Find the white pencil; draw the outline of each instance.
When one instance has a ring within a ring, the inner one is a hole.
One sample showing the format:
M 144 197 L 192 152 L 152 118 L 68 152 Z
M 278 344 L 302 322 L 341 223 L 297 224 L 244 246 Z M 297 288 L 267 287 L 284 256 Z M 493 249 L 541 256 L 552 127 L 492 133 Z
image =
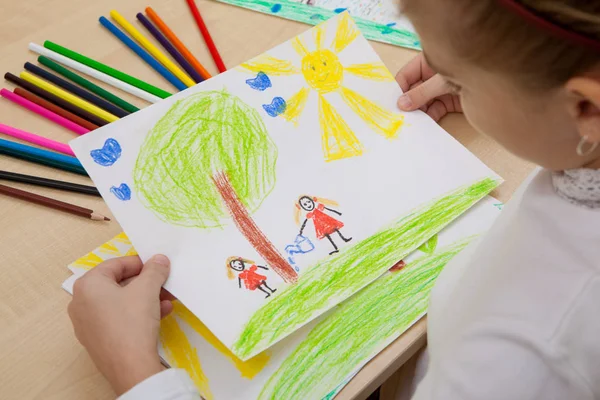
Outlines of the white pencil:
M 136 87 L 80 63 L 70 59 L 35 43 L 30 43 L 28 48 L 32 51 L 73 69 L 133 95 L 149 102 L 153 103 L 160 102 L 160 98 Z

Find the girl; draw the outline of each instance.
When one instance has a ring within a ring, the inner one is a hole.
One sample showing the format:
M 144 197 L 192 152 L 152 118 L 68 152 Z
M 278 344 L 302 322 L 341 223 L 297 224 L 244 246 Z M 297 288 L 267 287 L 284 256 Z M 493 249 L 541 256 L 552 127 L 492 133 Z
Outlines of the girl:
M 431 295 L 428 323 L 428 362 L 423 358 L 414 381 L 402 395 L 419 400 L 585 400 L 600 399 L 600 319 L 597 312 L 600 301 L 600 105 L 600 2 L 587 0 L 402 0 L 403 9 L 421 36 L 424 53 L 399 72 L 397 79 L 405 93 L 398 105 L 406 111 L 422 108 L 437 121 L 449 112 L 463 112 L 474 126 L 519 156 L 543 167 L 524 183 L 486 235 L 452 260 L 441 274 Z M 158 359 L 155 348 L 142 351 L 136 343 L 145 338 L 156 344 L 159 321 L 146 317 L 155 323 L 142 337 L 137 328 L 142 316 L 159 314 L 158 289 L 134 310 L 141 312 L 137 319 L 119 317 L 132 310 L 136 303 L 124 308 L 119 301 L 106 304 L 106 300 L 147 286 L 132 284 L 143 279 L 144 272 L 127 286 L 105 285 L 108 296 L 96 283 L 107 279 L 98 268 L 83 277 L 71 305 L 71 314 L 78 336 L 100 369 L 105 372 L 129 359 L 123 374 L 107 374 L 109 381 L 120 391 L 153 375 L 148 358 Z M 125 395 L 124 399 L 199 399 L 184 371 L 171 370 L 152 376 Z M 110 338 L 129 337 L 133 331 L 138 335 L 127 351 L 138 356 L 124 358 Z
M 245 288 L 251 291 L 258 289 L 266 294 L 266 298 L 270 297 L 277 289 L 271 289 L 266 282 L 267 277 L 256 272 L 258 268 L 268 270 L 267 267 L 258 265 L 252 261 L 238 257 L 231 257 L 227 259 L 227 275 L 229 279 L 234 279 L 234 275 L 232 269 L 241 273 L 238 276 L 238 284 L 241 290 L 243 281 Z M 246 264 L 252 264 L 247 270 L 246 268 Z
M 329 253 L 331 255 L 339 252 L 338 247 L 330 235 L 337 233 L 344 242 L 348 242 L 353 239 L 344 237 L 340 230 L 345 224 L 325 213 L 325 210 L 340 216 L 343 214 L 325 205 L 338 206 L 336 202 L 330 200 L 317 198 L 318 197 L 301 196 L 296 205 L 295 218 L 296 224 L 300 225 L 300 211 L 303 210 L 307 213 L 306 217 L 301 226 L 299 234 L 301 237 L 309 219 L 313 221 L 316 237 L 320 240 L 326 237 L 335 249 Z

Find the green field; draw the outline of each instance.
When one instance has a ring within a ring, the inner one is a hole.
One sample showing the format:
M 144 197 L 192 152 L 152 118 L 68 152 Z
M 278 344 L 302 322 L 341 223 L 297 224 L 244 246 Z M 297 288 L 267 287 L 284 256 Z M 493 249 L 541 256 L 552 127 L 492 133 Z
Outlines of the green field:
M 346 299 L 379 277 L 397 262 L 418 248 L 496 187 L 499 183 L 491 178 L 486 178 L 472 185 L 460 188 L 414 211 L 372 236 L 350 247 L 344 248 L 341 253 L 323 260 L 311 267 L 299 278 L 297 283 L 281 289 L 281 293 L 267 303 L 254 313 L 248 321 L 233 348 L 234 353 L 243 359 L 247 359 L 259 353 L 293 332 L 331 307 Z
M 324 319 L 314 327 L 305 339 L 270 378 L 259 396 L 259 400 L 284 399 L 310 399 L 325 398 L 360 365 L 368 360 L 407 329 L 426 312 L 431 288 L 444 266 L 474 238 L 468 238 L 442 249 L 437 253 L 421 257 L 400 271 L 386 274 L 336 308 Z

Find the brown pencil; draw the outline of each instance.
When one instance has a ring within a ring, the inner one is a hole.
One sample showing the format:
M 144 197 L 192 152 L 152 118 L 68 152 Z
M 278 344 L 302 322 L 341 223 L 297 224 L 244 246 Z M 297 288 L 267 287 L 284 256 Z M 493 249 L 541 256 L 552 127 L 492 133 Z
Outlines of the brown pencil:
M 110 221 L 109 218 L 97 213 L 92 210 L 57 200 L 46 197 L 11 187 L 0 184 L 0 194 L 2 194 L 27 201 L 44 206 L 52 208 L 65 212 L 80 216 L 94 220 L 99 220 Z
M 90 130 L 94 130 L 98 128 L 98 126 L 52 103 L 26 90 L 18 87 L 14 89 L 14 93 L 26 99 L 75 123 L 85 128 Z

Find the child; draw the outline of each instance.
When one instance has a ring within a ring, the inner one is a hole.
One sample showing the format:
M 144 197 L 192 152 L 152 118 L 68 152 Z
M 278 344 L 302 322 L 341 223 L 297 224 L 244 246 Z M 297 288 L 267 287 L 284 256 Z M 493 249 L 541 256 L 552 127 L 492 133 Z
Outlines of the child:
M 600 319 L 597 315 L 600 302 L 600 82 L 600 2 L 586 0 L 402 0 L 402 7 L 420 34 L 425 55 L 415 58 L 396 77 L 405 93 L 398 105 L 406 111 L 421 108 L 437 120 L 449 112 L 463 111 L 472 124 L 512 152 L 544 168 L 529 178 L 509 203 L 489 233 L 450 262 L 440 276 L 432 293 L 428 322 L 428 363 L 421 363 L 425 375 L 414 393 L 415 400 L 507 400 L 600 399 Z M 145 332 L 138 326 L 163 307 L 158 298 L 160 277 L 137 265 L 131 268 L 100 266 L 78 281 L 70 310 L 76 333 L 98 366 L 120 394 L 147 378 L 153 376 L 124 395 L 123 399 L 198 399 L 185 372 L 173 370 L 156 374 L 156 347 L 158 320 Z M 147 286 L 149 295 L 131 305 L 123 300 Z M 136 341 L 128 341 L 126 365 L 118 338 L 135 335 Z M 140 276 L 122 288 L 113 283 L 141 272 Z M 123 313 L 141 313 L 135 320 L 123 317 Z M 137 342 L 154 344 L 141 347 Z
M 226 265 L 227 267 L 227 275 L 229 279 L 233 279 L 234 275 L 231 270 L 234 270 L 240 272 L 238 276 L 238 284 L 241 290 L 243 281 L 245 288 L 251 291 L 258 289 L 266 294 L 266 298 L 270 297 L 277 289 L 271 289 L 266 282 L 267 277 L 256 272 L 258 268 L 268 270 L 268 267 L 257 265 L 255 262 L 238 257 L 230 257 L 227 261 Z M 246 264 L 252 264 L 247 270 L 246 268 Z
M 299 236 L 302 236 L 305 228 L 309 219 L 313 221 L 316 237 L 320 240 L 326 237 L 334 248 L 329 254 L 331 255 L 339 252 L 339 249 L 331 235 L 335 233 L 345 242 L 349 242 L 353 239 L 344 237 L 340 230 L 344 225 L 342 222 L 324 212 L 326 210 L 339 216 L 343 215 L 338 211 L 327 206 L 337 206 L 337 203 L 330 200 L 317 198 L 318 197 L 301 196 L 296 205 L 295 219 L 297 224 L 300 225 L 300 211 L 303 210 L 306 212 L 306 217 L 303 222 L 300 229 Z

